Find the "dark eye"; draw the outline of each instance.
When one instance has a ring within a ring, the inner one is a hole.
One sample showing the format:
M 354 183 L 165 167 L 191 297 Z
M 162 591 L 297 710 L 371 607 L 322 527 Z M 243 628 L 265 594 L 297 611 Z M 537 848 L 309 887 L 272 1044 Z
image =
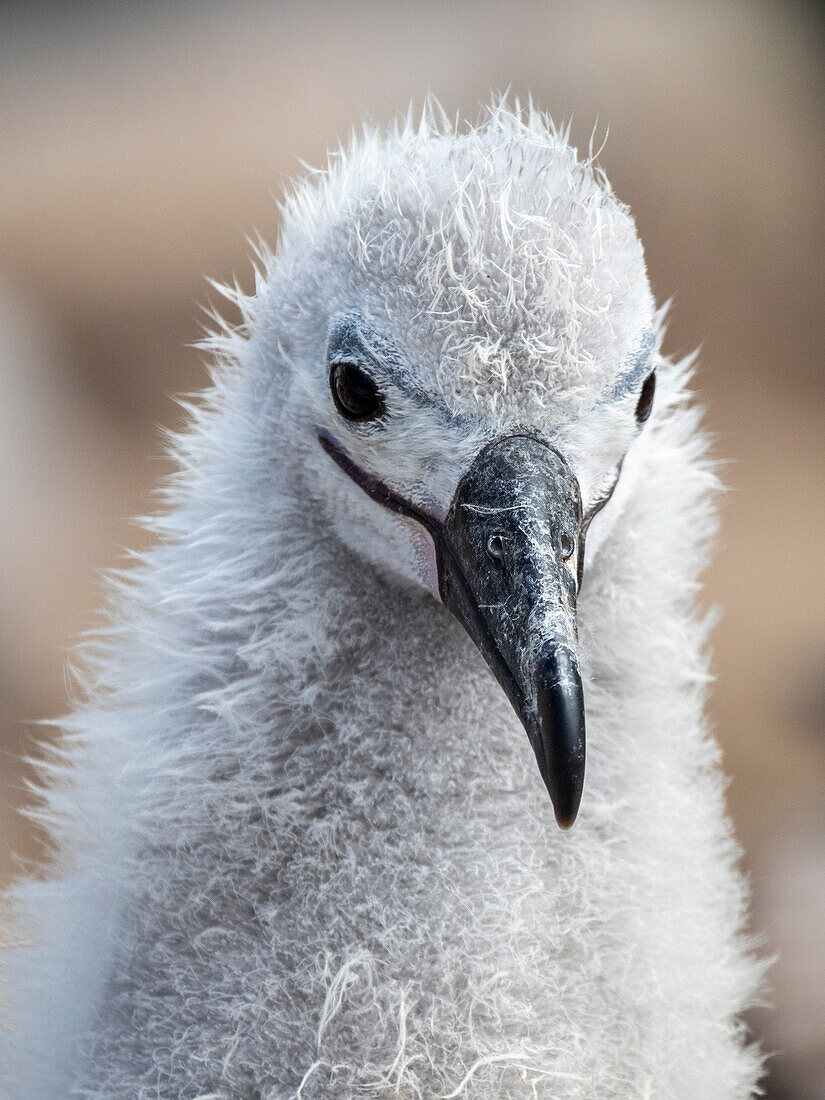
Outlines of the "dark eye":
M 635 413 L 637 423 L 641 425 L 647 421 L 651 412 L 656 386 L 655 370 L 647 377 L 642 387 Z
M 330 374 L 330 387 L 335 405 L 342 416 L 351 421 L 363 421 L 377 417 L 385 409 L 383 400 L 373 380 L 353 363 L 345 362 L 333 363 Z

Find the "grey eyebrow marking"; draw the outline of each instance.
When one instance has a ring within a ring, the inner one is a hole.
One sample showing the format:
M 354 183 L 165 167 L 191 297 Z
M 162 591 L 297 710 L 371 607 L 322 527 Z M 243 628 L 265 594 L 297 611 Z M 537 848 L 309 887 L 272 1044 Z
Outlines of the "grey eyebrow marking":
M 391 342 L 379 335 L 360 310 L 355 309 L 334 318 L 330 327 L 327 349 L 329 363 L 349 359 L 365 361 L 382 373 L 390 372 L 394 375 L 398 372 L 409 373 L 405 368 L 399 352 Z
M 419 382 L 409 364 L 394 342 L 377 331 L 358 307 L 332 317 L 327 343 L 327 360 L 329 364 L 344 361 L 363 362 L 377 382 L 389 383 L 408 398 L 435 411 L 441 418 L 451 423 L 468 423 L 468 418 L 450 410 L 440 395 L 428 392 Z
M 639 345 L 628 357 L 623 364 L 619 375 L 599 399 L 599 404 L 617 401 L 635 391 L 652 369 L 652 359 L 656 341 L 653 329 L 647 329 L 642 335 Z

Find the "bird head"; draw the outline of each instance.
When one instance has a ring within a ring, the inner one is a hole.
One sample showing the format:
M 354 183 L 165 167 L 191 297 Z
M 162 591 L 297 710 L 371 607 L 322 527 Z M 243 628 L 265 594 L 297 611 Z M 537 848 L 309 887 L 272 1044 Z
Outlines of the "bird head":
M 323 513 L 324 521 L 351 550 L 400 582 L 420 586 L 451 610 L 469 634 L 512 704 L 527 732 L 561 827 L 570 827 L 579 809 L 585 769 L 585 708 L 579 663 L 577 600 L 591 560 L 608 533 L 630 465 L 625 459 L 641 443 L 654 398 L 658 332 L 643 256 L 632 218 L 590 160 L 582 160 L 545 117 L 497 103 L 478 126 L 450 126 L 432 107 L 419 125 L 407 118 L 386 133 L 368 131 L 296 190 L 285 204 L 281 241 L 264 279 L 253 340 L 277 387 L 291 437 L 300 441 L 299 490 Z

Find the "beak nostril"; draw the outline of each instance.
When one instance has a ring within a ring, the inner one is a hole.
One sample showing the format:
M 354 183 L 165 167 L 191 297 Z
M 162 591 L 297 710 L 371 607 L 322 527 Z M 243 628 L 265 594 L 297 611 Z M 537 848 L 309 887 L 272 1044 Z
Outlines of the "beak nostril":
M 502 537 L 498 534 L 492 534 L 487 541 L 487 554 L 492 560 L 498 563 L 502 563 L 504 556 L 504 546 Z
M 559 539 L 559 551 L 563 560 L 568 561 L 573 555 L 575 548 L 575 541 L 572 535 L 566 532 L 562 532 Z

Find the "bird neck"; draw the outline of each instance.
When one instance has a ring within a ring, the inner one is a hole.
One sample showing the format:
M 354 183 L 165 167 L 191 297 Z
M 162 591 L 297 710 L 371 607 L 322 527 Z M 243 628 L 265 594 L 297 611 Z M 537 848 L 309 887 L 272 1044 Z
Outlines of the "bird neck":
M 580 1095 L 582 1081 L 603 1097 L 652 1095 L 719 1096 L 719 1066 L 736 1062 L 731 1020 L 752 987 L 753 970 L 735 941 L 743 904 L 701 712 L 704 635 L 690 610 L 700 512 L 664 513 L 673 478 L 648 483 L 643 509 L 627 509 L 589 569 L 580 607 L 588 724 L 588 768 L 580 817 L 569 834 L 559 832 L 523 729 L 471 641 L 444 607 L 355 560 L 288 499 L 274 529 L 244 530 L 221 516 L 178 516 L 182 539 L 159 548 L 136 588 L 132 654 L 119 668 L 113 696 L 82 719 L 90 741 L 88 773 L 79 770 L 75 816 L 90 847 L 83 890 L 96 902 L 77 909 L 94 958 L 125 908 L 129 921 L 112 943 L 115 974 L 96 1038 L 95 1065 L 111 1075 L 93 1095 L 138 1094 L 132 1076 L 185 1033 L 191 1060 L 181 1063 L 180 1084 L 210 1095 L 231 1079 L 243 1095 L 246 1067 L 265 1067 L 273 1094 L 292 1095 L 303 1075 L 312 1095 L 457 1095 L 464 1077 L 478 1098 L 537 1096 L 549 1080 L 555 1097 Z M 113 840 L 124 817 L 132 823 L 127 843 Z M 99 986 L 88 978 L 90 1006 Z

